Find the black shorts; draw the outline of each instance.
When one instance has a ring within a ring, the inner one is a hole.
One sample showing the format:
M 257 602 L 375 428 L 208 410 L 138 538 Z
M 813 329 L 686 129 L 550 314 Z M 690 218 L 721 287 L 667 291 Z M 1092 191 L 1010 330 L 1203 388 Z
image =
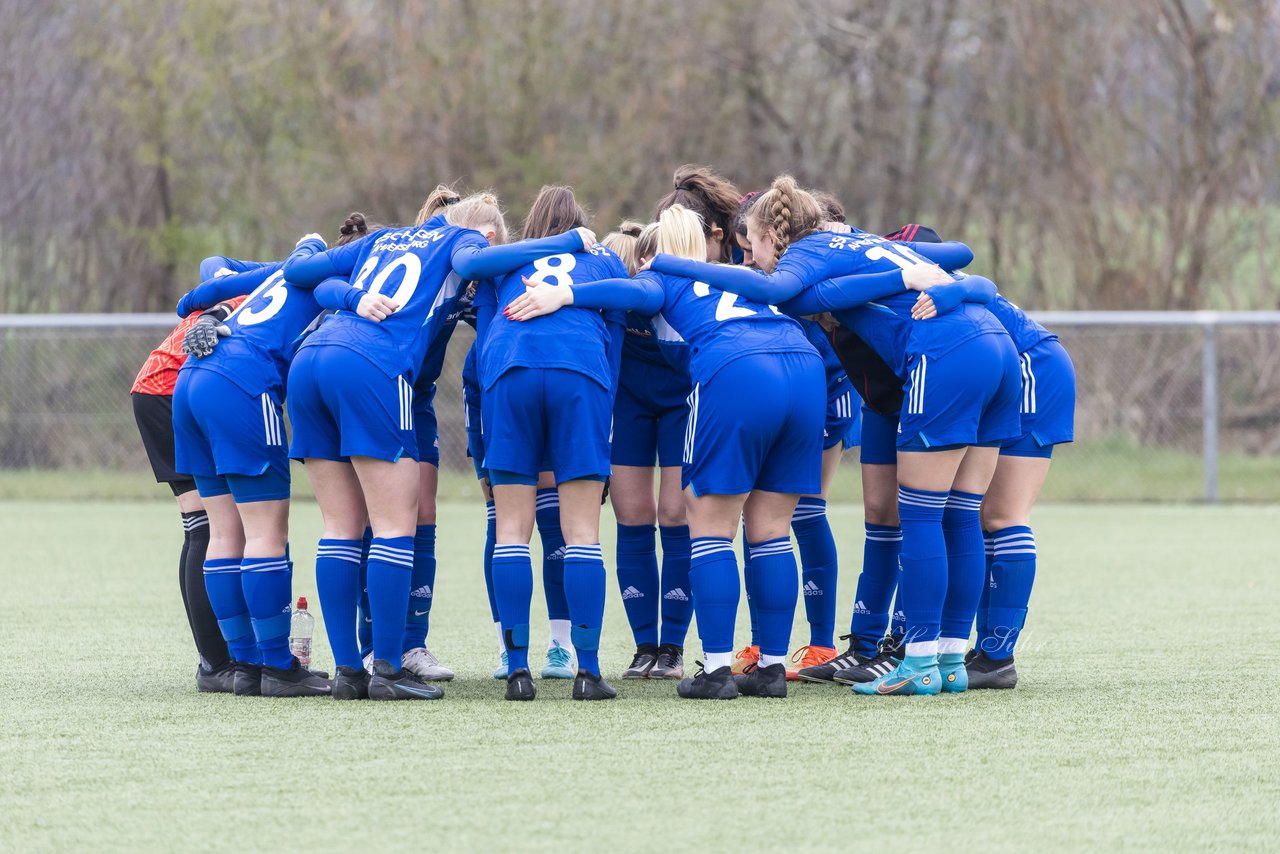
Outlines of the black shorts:
M 132 393 L 133 410 L 145 450 L 157 482 L 168 484 L 175 496 L 196 490 L 194 479 L 175 470 L 175 450 L 172 420 L 172 396 Z

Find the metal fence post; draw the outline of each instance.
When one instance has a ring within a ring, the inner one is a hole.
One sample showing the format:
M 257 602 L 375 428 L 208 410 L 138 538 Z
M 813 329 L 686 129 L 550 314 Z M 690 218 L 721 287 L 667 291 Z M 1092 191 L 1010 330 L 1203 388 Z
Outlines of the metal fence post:
M 1204 498 L 1206 502 L 1216 503 L 1219 496 L 1219 477 L 1218 438 L 1219 420 L 1218 401 L 1217 318 L 1211 313 L 1204 313 L 1202 320 L 1202 379 Z

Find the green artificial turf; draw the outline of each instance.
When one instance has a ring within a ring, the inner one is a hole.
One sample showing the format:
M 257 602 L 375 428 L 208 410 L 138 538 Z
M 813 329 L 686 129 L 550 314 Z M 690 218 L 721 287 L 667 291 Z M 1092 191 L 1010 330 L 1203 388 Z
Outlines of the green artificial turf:
M 181 535 L 175 508 L 162 502 L 0 502 L 0 851 L 77 850 L 680 850 L 684 851 L 961 849 L 978 850 L 1271 848 L 1280 830 L 1280 684 L 1273 665 L 1279 645 L 1278 507 L 1047 506 L 1037 516 L 1040 572 L 1016 690 L 924 698 L 861 698 L 835 686 L 800 685 L 786 701 L 680 702 L 671 684 L 614 681 L 620 697 L 612 703 L 573 704 L 568 682 L 542 683 L 536 703 L 508 704 L 490 674 L 498 658 L 480 572 L 484 516 L 479 504 L 447 503 L 440 512 L 440 571 L 429 646 L 459 674 L 441 702 L 383 704 L 198 695 L 193 686 L 195 658 L 178 599 L 175 564 Z M 841 550 L 840 623 L 847 619 L 861 550 L 860 511 L 842 503 L 831 510 Z M 319 513 L 312 503 L 294 509 L 295 587 L 315 599 L 312 563 Z M 603 650 L 606 675 L 620 672 L 632 648 L 612 579 Z M 534 648 L 546 641 L 541 592 L 535 591 Z M 808 641 L 801 608 L 792 645 Z M 317 662 L 332 664 L 320 633 Z M 690 670 L 699 645 L 690 638 Z

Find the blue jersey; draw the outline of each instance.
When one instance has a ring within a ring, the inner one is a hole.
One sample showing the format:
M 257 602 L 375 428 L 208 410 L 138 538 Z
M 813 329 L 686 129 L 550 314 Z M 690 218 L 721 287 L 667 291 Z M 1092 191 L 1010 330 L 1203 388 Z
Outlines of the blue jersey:
M 770 306 L 759 304 L 684 277 L 647 271 L 636 276 L 635 282 L 648 289 L 660 288 L 662 297 L 659 320 L 654 320 L 661 339 L 662 328 L 667 327 L 687 343 L 689 350 L 689 371 L 694 382 L 705 383 L 724 365 L 737 357 L 753 353 L 815 352 L 798 323 Z
M 595 310 L 572 307 L 525 322 L 508 320 L 497 308 L 506 306 L 527 291 L 523 278 L 563 286 L 627 276 L 626 267 L 612 251 L 599 243 L 586 252 L 566 253 L 541 257 L 498 279 L 482 281 L 477 286 L 475 304 L 478 310 L 496 309 L 485 333 L 479 360 L 481 384 L 487 392 L 502 375 L 515 367 L 558 368 L 584 374 L 609 390 L 615 386 L 608 350 L 610 336 L 602 313 Z
M 827 332 L 815 321 L 801 318 L 800 323 L 807 338 L 817 351 L 823 361 L 827 386 L 829 390 L 834 386 L 847 378 L 847 372 L 834 350 Z
M 390 297 L 399 308 L 380 323 L 366 319 L 350 310 L 341 310 L 304 341 L 303 346 L 338 345 L 357 351 L 390 377 L 404 375 L 412 382 L 422 367 L 427 352 L 455 310 L 464 282 L 452 265 L 452 256 L 465 247 L 487 248 L 488 242 L 478 232 L 445 224 L 436 228 L 416 227 L 384 229 L 358 241 L 325 253 L 337 273 L 352 272 L 351 288 Z M 326 307 L 351 309 L 355 303 L 343 289 L 324 290 L 329 281 L 317 288 L 318 297 Z M 340 300 L 335 304 L 325 301 L 327 293 Z
M 986 308 L 997 319 L 1013 340 L 1019 353 L 1025 353 L 1043 340 L 1056 340 L 1057 336 L 1026 315 L 1017 305 L 998 295 Z

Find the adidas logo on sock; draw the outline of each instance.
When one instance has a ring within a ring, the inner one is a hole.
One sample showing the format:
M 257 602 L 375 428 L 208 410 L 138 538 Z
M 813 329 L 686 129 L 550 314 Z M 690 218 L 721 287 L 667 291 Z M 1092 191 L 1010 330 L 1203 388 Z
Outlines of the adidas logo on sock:
M 899 610 L 895 612 L 894 617 L 895 620 L 901 622 L 905 622 L 905 614 L 903 610 Z
M 432 598 L 433 594 L 430 585 L 425 585 L 413 590 L 410 595 L 413 598 Z
M 644 594 L 633 586 L 628 586 L 622 593 L 622 597 L 624 600 L 636 598 L 643 598 Z
M 864 602 L 859 600 L 855 603 L 854 610 L 853 608 L 854 613 L 866 614 L 870 613 Z
M 663 597 L 665 600 L 678 601 L 689 601 L 688 595 L 680 588 L 676 588 L 667 592 Z
M 810 580 L 803 585 L 804 596 L 819 596 L 823 595 L 823 591 L 814 581 Z
M 556 561 L 563 561 L 567 546 L 563 546 L 550 553 L 545 556 L 545 560 Z

